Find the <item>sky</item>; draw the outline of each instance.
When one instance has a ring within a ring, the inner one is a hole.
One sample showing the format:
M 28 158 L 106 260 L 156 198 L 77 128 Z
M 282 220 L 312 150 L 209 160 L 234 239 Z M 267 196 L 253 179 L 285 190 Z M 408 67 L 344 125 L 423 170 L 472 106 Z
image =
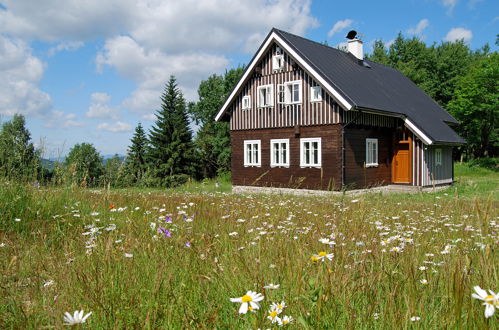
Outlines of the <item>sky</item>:
M 473 49 L 478 49 L 488 42 L 494 51 L 496 36 L 499 31 L 499 0 L 390 0 L 368 1 L 300 0 L 0 0 L 0 122 L 9 121 L 16 112 L 24 115 L 34 143 L 46 158 L 63 158 L 76 143 L 92 143 L 102 155 L 125 154 L 136 126 L 140 121 L 147 130 L 155 122 L 155 113 L 160 107 L 160 95 L 170 75 L 174 75 L 187 101 L 196 101 L 198 84 L 213 74 L 220 74 L 231 68 L 247 64 L 269 31 L 274 27 L 320 42 L 326 41 L 330 46 L 339 46 L 346 41 L 345 34 L 353 28 L 363 34 L 364 52 L 371 53 L 374 40 L 381 39 L 388 46 L 401 31 L 407 37 L 416 36 L 428 44 L 463 39 Z

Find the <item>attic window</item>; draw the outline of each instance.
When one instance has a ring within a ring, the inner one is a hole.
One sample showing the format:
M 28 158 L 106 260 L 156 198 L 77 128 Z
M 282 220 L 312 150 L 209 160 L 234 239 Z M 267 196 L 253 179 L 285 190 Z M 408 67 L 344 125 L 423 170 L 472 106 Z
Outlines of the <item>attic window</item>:
M 313 102 L 317 102 L 322 101 L 322 90 L 320 86 L 315 86 L 310 88 L 310 101 Z
M 273 70 L 274 72 L 278 71 L 282 71 L 284 68 L 284 56 L 281 54 L 277 54 L 273 56 L 272 60 L 272 64 Z
M 302 83 L 300 79 L 296 81 L 292 81 L 282 84 L 278 85 L 278 104 L 298 104 L 302 102 L 302 91 L 301 87 Z
M 251 107 L 251 101 L 250 96 L 244 96 L 242 99 L 242 109 L 245 110 L 250 109 Z
M 273 85 L 272 84 L 268 85 L 259 86 L 257 90 L 258 90 L 258 106 L 261 107 L 270 107 L 274 106 L 273 91 Z

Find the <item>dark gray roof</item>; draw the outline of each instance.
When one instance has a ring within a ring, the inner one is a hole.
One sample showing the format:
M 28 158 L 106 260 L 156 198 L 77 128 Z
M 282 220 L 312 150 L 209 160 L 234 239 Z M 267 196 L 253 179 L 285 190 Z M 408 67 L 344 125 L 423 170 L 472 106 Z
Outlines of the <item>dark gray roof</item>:
M 397 70 L 365 59 L 370 68 L 363 65 L 351 54 L 274 28 L 271 32 L 275 32 L 336 90 L 347 100 L 357 108 L 404 115 L 435 143 L 466 143 L 463 139 L 445 123 L 458 123 L 453 117 L 409 79 Z

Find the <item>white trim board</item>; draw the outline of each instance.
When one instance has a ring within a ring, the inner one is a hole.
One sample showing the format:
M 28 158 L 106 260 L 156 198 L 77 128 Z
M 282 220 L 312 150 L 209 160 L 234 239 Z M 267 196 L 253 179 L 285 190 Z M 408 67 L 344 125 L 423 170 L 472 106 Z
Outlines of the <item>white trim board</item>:
M 219 121 L 223 114 L 226 112 L 227 108 L 248 78 L 250 74 L 252 74 L 255 66 L 266 52 L 272 42 L 276 42 L 286 52 L 310 74 L 315 79 L 347 110 L 350 110 L 354 107 L 323 78 L 300 56 L 281 38 L 274 32 L 272 32 L 250 64 L 248 68 L 235 87 L 215 117 L 215 121 Z
M 419 138 L 427 145 L 429 145 L 433 144 L 433 141 L 426 135 L 415 125 L 407 118 L 405 118 L 404 122 L 407 127 Z

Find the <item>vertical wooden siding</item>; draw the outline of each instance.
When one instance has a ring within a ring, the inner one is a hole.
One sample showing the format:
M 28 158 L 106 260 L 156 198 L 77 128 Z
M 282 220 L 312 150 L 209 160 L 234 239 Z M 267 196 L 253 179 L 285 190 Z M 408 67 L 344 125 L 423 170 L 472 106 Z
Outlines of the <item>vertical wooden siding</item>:
M 319 86 L 317 82 L 300 67 L 293 68 L 292 59 L 284 52 L 284 59 L 285 63 L 282 71 L 278 72 L 273 72 L 272 67 L 272 57 L 275 51 L 276 46 L 275 43 L 257 66 L 261 68 L 261 76 L 253 75 L 242 89 L 230 107 L 231 114 L 230 125 L 231 130 L 261 129 L 265 128 L 294 127 L 295 125 L 306 126 L 336 124 L 341 122 L 342 109 L 324 89 L 322 89 L 322 101 L 318 102 L 310 102 L 310 87 Z M 286 82 L 300 80 L 302 81 L 302 103 L 290 105 L 278 104 L 278 85 Z M 274 100 L 274 107 L 258 108 L 258 86 L 268 85 L 273 84 Z M 250 96 L 251 102 L 251 108 L 246 110 L 242 110 L 242 98 L 245 96 Z
M 424 159 L 422 175 L 422 186 L 427 186 L 451 183 L 453 182 L 452 173 L 453 162 L 452 155 L 452 147 L 440 146 L 426 146 L 424 152 Z M 441 165 L 437 165 L 435 158 L 436 149 L 442 149 L 442 161 Z

